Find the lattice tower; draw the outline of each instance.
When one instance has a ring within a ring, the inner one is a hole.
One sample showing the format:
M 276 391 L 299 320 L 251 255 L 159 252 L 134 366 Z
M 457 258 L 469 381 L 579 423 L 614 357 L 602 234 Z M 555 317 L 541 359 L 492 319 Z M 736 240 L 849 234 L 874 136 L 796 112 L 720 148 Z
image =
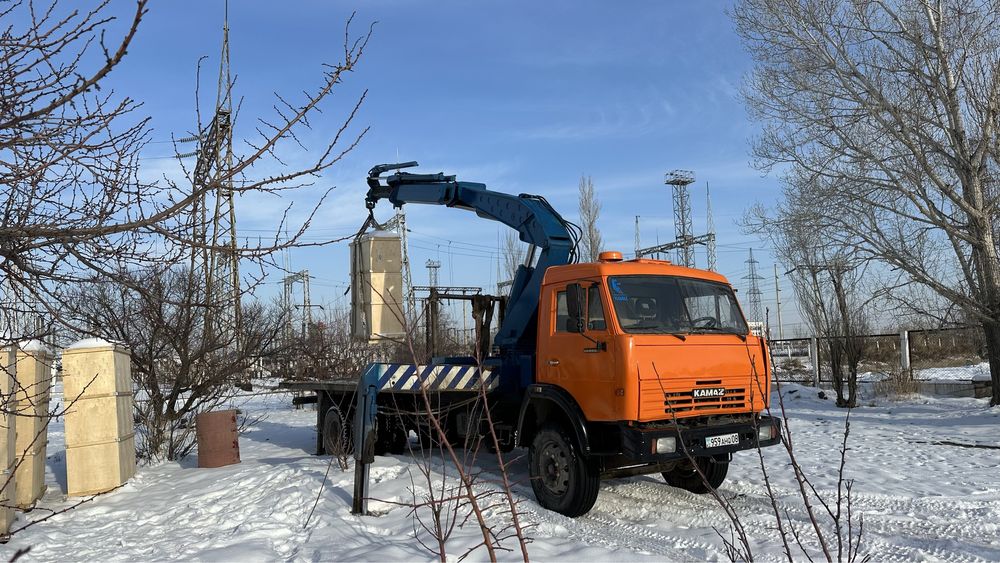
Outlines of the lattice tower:
M 666 174 L 664 183 L 672 187 L 672 194 L 675 229 L 675 239 L 680 245 L 676 250 L 676 260 L 678 264 L 690 267 L 695 267 L 695 258 L 693 244 L 692 226 L 688 186 L 694 182 L 694 172 L 687 170 L 674 170 Z
M 748 282 L 748 307 L 747 314 L 751 322 L 763 322 L 764 318 L 762 306 L 762 293 L 759 286 L 759 282 L 764 278 L 758 274 L 757 267 L 759 263 L 754 257 L 752 247 L 749 251 L 749 257 L 745 262 L 748 266 L 748 274 L 744 277 Z
M 227 2 L 224 25 L 216 103 L 212 120 L 198 136 L 197 161 L 194 172 L 194 188 L 202 194 L 195 203 L 193 232 L 194 246 L 191 268 L 193 275 L 203 280 L 204 301 L 209 307 L 206 317 L 206 336 L 218 335 L 222 342 L 236 342 L 227 337 L 239 334 L 242 322 L 241 305 L 241 293 L 237 247 L 235 207 L 233 201 L 233 181 L 231 172 L 234 158 L 232 148 L 232 81 L 230 67 L 228 8 Z
M 433 288 L 438 287 L 438 273 L 441 266 L 441 262 L 437 260 L 432 260 L 430 259 L 426 261 L 425 265 L 428 271 L 429 286 Z

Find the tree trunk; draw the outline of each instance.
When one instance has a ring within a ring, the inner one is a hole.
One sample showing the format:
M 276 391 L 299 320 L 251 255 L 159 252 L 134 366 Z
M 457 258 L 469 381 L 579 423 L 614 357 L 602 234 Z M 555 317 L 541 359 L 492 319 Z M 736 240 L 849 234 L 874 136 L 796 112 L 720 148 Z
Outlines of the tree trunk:
M 860 363 L 863 359 L 865 350 L 863 337 L 854 334 L 846 338 L 848 363 L 848 395 L 847 406 L 853 408 L 857 406 L 857 388 L 858 370 Z M 857 332 L 856 328 L 853 332 Z
M 992 390 L 990 406 L 996 406 L 1000 405 L 1000 321 L 985 322 L 983 326 L 990 367 Z
M 843 344 L 840 338 L 836 337 L 828 337 L 828 345 L 830 353 L 830 364 L 834 389 L 836 393 L 836 406 L 843 407 L 847 406 L 847 401 L 844 395 L 844 384 L 843 365 L 844 355 Z

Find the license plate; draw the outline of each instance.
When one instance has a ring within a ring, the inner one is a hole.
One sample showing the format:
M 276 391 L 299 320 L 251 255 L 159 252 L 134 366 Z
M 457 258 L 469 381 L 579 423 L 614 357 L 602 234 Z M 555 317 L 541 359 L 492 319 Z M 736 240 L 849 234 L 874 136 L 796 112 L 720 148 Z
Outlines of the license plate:
M 738 433 L 707 437 L 705 448 L 712 448 L 731 445 L 739 445 L 739 433 Z

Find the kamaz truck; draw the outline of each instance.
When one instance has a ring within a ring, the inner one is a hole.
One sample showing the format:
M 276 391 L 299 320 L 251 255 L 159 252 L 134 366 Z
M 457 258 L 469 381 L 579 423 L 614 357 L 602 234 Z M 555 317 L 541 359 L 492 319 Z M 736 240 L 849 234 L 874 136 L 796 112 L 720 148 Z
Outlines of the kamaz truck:
M 472 400 L 485 390 L 494 432 L 503 450 L 525 446 L 532 488 L 540 506 L 573 517 L 587 513 L 595 503 L 602 479 L 661 472 L 667 483 L 701 494 L 724 482 L 733 453 L 780 443 L 780 420 L 767 416 L 771 372 L 765 339 L 751 332 L 728 280 L 717 273 L 650 259 L 624 260 L 620 252 L 603 252 L 595 263 L 577 263 L 577 229 L 540 196 L 504 194 L 445 174 L 415 174 L 400 171 L 417 163 L 377 165 L 369 172 L 366 204 L 371 211 L 383 199 L 398 207 L 410 204 L 440 204 L 512 227 L 536 256 L 519 267 L 507 298 L 498 301 L 500 321 L 494 338 L 475 356 L 434 358 L 425 364 L 371 364 L 360 379 L 374 391 L 374 403 L 387 412 L 423 412 L 423 396 L 431 393 L 448 435 L 460 440 L 485 430 L 479 401 Z M 357 374 L 353 379 L 292 384 L 291 388 L 313 390 L 318 406 L 318 451 L 338 454 L 345 446 L 360 384 Z M 379 414 L 371 446 L 375 454 L 404 452 L 411 432 L 424 437 L 430 430 L 418 417 Z M 489 326 L 479 326 L 481 334 L 490 334 Z

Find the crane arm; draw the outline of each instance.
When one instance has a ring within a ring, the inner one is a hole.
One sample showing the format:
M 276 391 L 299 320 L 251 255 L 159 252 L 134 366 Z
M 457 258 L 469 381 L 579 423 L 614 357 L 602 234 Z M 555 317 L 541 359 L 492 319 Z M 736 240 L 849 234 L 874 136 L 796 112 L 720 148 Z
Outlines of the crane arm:
M 521 194 L 517 196 L 489 190 L 481 183 L 457 181 L 455 176 L 441 174 L 413 174 L 397 170 L 417 166 L 416 162 L 373 166 L 369 174 L 366 206 L 372 210 L 380 199 L 388 199 L 396 208 L 408 203 L 441 205 L 474 211 L 478 216 L 500 222 L 516 230 L 521 240 L 540 249 L 539 259 L 535 266 L 523 265 L 519 267 L 512 286 L 506 314 L 495 341 L 501 350 L 534 346 L 534 324 L 537 320 L 538 304 L 543 275 L 548 267 L 570 263 L 575 259 L 576 238 L 573 233 L 573 227 L 540 196 Z M 397 172 L 383 179 L 382 174 L 393 170 Z

